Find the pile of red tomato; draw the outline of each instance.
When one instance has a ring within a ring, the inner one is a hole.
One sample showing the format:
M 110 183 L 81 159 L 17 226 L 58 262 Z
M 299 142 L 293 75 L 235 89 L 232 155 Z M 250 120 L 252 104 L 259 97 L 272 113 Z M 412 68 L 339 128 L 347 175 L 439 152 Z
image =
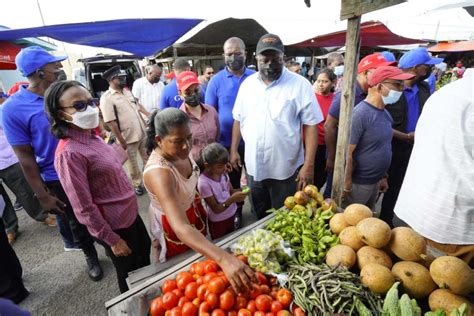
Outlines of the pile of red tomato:
M 242 294 L 236 294 L 232 288 L 223 272 L 214 260 L 206 260 L 191 264 L 189 271 L 178 273 L 176 279 L 164 281 L 162 288 L 162 295 L 153 300 L 150 309 L 150 316 L 288 316 L 292 315 L 299 316 L 304 316 L 304 312 L 294 304 L 292 314 L 289 310 L 292 300 L 291 292 L 283 288 L 279 288 L 277 279 L 273 277 L 268 277 L 259 272 L 255 273 L 260 284 L 252 284 L 253 288 L 250 293 Z

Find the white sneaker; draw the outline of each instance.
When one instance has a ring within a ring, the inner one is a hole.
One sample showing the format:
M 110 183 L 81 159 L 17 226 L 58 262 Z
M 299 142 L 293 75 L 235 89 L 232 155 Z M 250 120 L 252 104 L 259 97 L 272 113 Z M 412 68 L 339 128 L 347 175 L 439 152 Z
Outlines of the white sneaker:
M 64 251 L 67 252 L 78 251 L 82 251 L 82 249 L 78 247 L 64 247 Z

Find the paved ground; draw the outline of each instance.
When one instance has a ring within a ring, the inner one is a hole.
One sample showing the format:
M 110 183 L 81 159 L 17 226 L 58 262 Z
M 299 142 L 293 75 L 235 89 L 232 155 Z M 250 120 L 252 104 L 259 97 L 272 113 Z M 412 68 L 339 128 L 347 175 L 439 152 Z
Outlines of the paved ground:
M 19 305 L 34 315 L 86 315 L 91 316 L 107 314 L 104 305 L 107 300 L 120 295 L 113 266 L 101 246 L 97 245 L 100 259 L 104 272 L 104 278 L 99 282 L 93 282 L 87 276 L 85 259 L 82 252 L 64 252 L 62 241 L 56 228 L 47 227 L 34 221 L 23 210 L 18 213 L 21 234 L 13 246 L 23 266 L 25 284 L 32 294 Z M 148 197 L 145 195 L 139 198 L 140 214 L 148 227 L 148 221 L 147 211 L 149 202 Z M 255 220 L 253 216 L 249 211 L 248 202 L 244 210 L 244 226 Z

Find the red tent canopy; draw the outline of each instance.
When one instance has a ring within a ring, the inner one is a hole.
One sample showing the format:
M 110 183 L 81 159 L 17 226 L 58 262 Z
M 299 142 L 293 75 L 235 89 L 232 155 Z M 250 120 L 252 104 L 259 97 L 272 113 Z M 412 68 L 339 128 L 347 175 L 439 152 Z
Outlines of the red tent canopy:
M 360 31 L 361 41 L 361 46 L 368 47 L 387 45 L 401 45 L 421 43 L 424 41 L 420 40 L 407 38 L 392 33 L 383 23 L 376 21 L 367 22 L 361 23 Z M 346 30 L 318 36 L 311 39 L 291 45 L 290 46 L 310 48 L 317 47 L 329 47 L 344 46 L 346 41 Z
M 428 49 L 429 51 L 433 53 L 448 52 L 459 52 L 474 51 L 474 41 L 461 41 L 459 42 L 445 42 L 439 43 L 435 45 Z
M 16 69 L 15 58 L 19 51 L 20 51 L 21 47 L 18 46 L 5 41 L 0 41 L 0 70 L 14 70 Z

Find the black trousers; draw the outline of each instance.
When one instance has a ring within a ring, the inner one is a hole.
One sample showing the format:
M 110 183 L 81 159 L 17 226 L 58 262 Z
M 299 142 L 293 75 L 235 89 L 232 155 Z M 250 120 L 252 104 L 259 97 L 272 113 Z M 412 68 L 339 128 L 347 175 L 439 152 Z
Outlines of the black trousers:
M 105 249 L 107 256 L 109 256 L 116 270 L 117 278 L 120 291 L 122 293 L 126 292 L 128 288 L 126 281 L 129 272 L 140 268 L 150 264 L 150 260 L 151 242 L 145 226 L 139 214 L 133 224 L 127 228 L 117 230 L 113 231 L 116 233 L 125 241 L 132 252 L 129 256 L 118 257 L 114 255 L 111 247 L 104 242 L 97 240 Z
M 392 157 L 391 164 L 388 171 L 388 181 L 389 189 L 384 195 L 381 208 L 380 218 L 392 227 L 395 227 L 394 222 L 394 209 L 405 175 L 411 154 L 414 145 L 396 140 L 392 140 Z
M 320 191 L 327 179 L 326 162 L 326 146 L 324 145 L 318 145 L 318 146 L 315 158 L 314 167 L 314 184 Z
M 24 286 L 22 279 L 22 267 L 16 254 L 8 241 L 3 222 L 0 218 L 0 297 L 12 300 L 12 301 L 17 304 L 26 296 L 28 292 Z
M 234 170 L 230 173 L 229 174 L 229 179 L 231 183 L 233 188 L 236 189 L 241 187 L 241 181 L 242 169 L 238 170 Z M 240 156 L 242 163 L 244 164 L 245 149 L 244 145 L 240 145 L 238 149 L 238 152 Z M 238 203 L 237 204 L 237 208 L 236 215 L 241 217 L 242 215 L 242 210 L 244 203 L 245 202 L 240 202 Z M 230 148 L 227 148 L 229 152 L 230 152 Z
M 66 204 L 66 206 L 64 209 L 64 214 L 68 221 L 74 240 L 79 246 L 83 251 L 86 257 L 97 257 L 97 253 L 94 244 L 94 240 L 87 230 L 87 228 L 78 221 L 74 213 L 73 209 L 67 196 L 60 182 L 58 181 L 50 181 L 45 184 L 53 195 Z

